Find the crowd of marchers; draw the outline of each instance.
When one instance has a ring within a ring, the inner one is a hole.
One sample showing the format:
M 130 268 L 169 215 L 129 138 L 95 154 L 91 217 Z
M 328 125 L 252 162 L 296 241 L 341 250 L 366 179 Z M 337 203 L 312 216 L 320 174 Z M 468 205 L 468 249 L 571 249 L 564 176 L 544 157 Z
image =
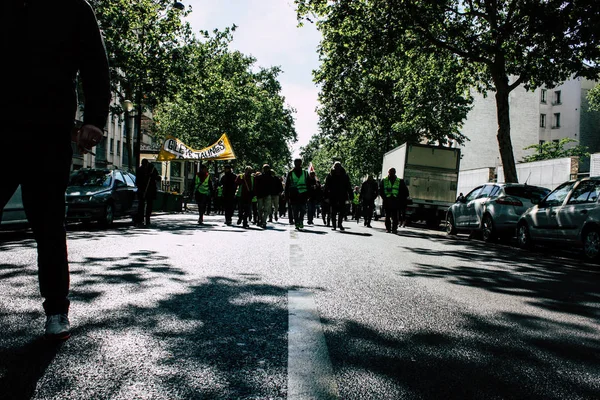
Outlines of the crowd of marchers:
M 388 175 L 378 182 L 370 173 L 359 186 L 354 186 L 340 161 L 335 162 L 323 182 L 318 178 L 312 169 L 308 170 L 303 167 L 302 159 L 295 159 L 294 168 L 285 175 L 279 175 L 266 163 L 257 171 L 248 165 L 241 173 L 235 173 L 231 165 L 225 165 L 224 170 L 219 177 L 212 177 L 206 165 L 202 165 L 196 174 L 193 189 L 193 197 L 198 207 L 198 224 L 204 224 L 204 215 L 210 212 L 211 208 L 215 213 L 224 215 L 226 225 L 233 225 L 233 217 L 237 210 L 237 224 L 249 229 L 251 223 L 262 228 L 267 228 L 267 224 L 285 217 L 298 230 L 304 229 L 305 216 L 307 225 L 313 225 L 316 218 L 322 218 L 323 224 L 333 230 L 345 231 L 343 224 L 349 218 L 358 222 L 362 216 L 364 226 L 370 228 L 375 211 L 375 200 L 381 196 L 385 219 L 385 225 L 387 233 L 397 233 L 398 227 L 406 227 L 406 208 L 409 197 L 408 188 L 403 179 L 397 178 L 395 168 L 390 168 Z M 141 215 L 148 215 L 140 210 Z

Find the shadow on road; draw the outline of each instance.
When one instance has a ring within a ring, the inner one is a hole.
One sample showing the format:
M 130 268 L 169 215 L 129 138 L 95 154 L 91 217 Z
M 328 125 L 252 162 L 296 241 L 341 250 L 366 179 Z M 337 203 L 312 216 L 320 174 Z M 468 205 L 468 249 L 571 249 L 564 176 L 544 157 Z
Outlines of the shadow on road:
M 133 251 L 128 257 L 110 259 L 94 257 L 85 258 L 81 263 L 72 263 L 72 312 L 73 336 L 60 347 L 51 347 L 39 339 L 44 318 L 34 276 L 28 276 L 26 286 L 22 276 L 5 275 L 2 282 L 10 288 L 14 281 L 22 290 L 14 290 L 12 303 L 0 304 L 0 398 L 87 398 L 104 399 L 123 398 L 206 399 L 285 398 L 287 383 L 287 292 L 298 288 L 266 284 L 261 276 L 241 273 L 235 279 L 223 277 L 194 278 L 172 265 L 169 259 L 151 251 Z M 20 267 L 5 263 L 0 271 Z M 23 313 L 23 304 L 38 311 Z M 35 272 L 34 267 L 28 267 L 28 273 Z
M 366 374 L 396 388 L 398 392 L 393 398 L 427 399 L 531 399 L 600 399 L 600 389 L 596 377 L 600 376 L 600 343 L 589 336 L 590 328 L 576 325 L 566 325 L 547 319 L 517 314 L 503 314 L 496 317 L 478 317 L 464 315 L 458 325 L 447 331 L 406 331 L 393 337 L 381 335 L 377 330 L 354 321 L 327 321 L 336 328 L 326 335 L 333 364 L 340 366 L 336 373 L 339 377 Z M 340 398 L 351 399 L 371 398 L 367 387 L 358 381 L 345 386 Z

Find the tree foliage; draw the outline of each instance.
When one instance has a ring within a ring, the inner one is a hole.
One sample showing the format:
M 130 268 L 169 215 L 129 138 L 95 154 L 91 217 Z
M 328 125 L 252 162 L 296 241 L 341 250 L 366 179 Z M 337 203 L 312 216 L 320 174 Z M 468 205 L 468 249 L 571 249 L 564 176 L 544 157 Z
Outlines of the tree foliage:
M 163 104 L 155 110 L 156 134 L 162 138 L 168 135 L 177 137 L 192 147 L 201 148 L 211 144 L 223 133 L 227 133 L 236 154 L 239 166 L 249 165 L 259 168 L 266 162 L 270 164 L 274 170 L 281 171 L 289 164 L 291 157 L 289 144 L 297 140 L 293 116 L 294 110 L 286 106 L 278 78 L 280 67 L 262 68 L 255 68 L 255 59 L 236 51 L 229 51 L 229 44 L 232 39 L 232 30 L 227 29 L 221 32 L 215 31 L 212 37 L 207 32 L 203 32 L 205 42 L 197 41 L 190 45 L 188 63 L 191 76 L 185 90 L 180 91 L 174 100 Z
M 574 156 L 582 158 L 586 158 L 590 156 L 586 146 L 579 145 L 568 148 L 564 148 L 571 143 L 577 143 L 576 140 L 569 138 L 564 138 L 557 141 L 552 141 L 531 145 L 524 148 L 525 150 L 534 149 L 535 153 L 529 156 L 523 157 L 523 162 L 529 162 L 546 160 L 567 157 L 572 157 Z
M 361 54 L 367 54 L 372 64 L 388 65 L 389 55 L 395 52 L 401 54 L 417 54 L 422 57 L 435 56 L 444 64 L 446 59 L 459 65 L 463 78 L 468 79 L 481 91 L 494 90 L 496 99 L 498 126 L 498 144 L 507 182 L 517 182 L 517 177 L 510 133 L 509 104 L 509 93 L 522 83 L 528 90 L 544 85 L 551 87 L 574 75 L 593 79 L 598 76 L 600 69 L 597 62 L 600 58 L 598 19 L 600 4 L 594 0 L 532 0 L 528 1 L 498 0 L 465 1 L 461 0 L 356 0 L 345 2 L 330 2 L 326 0 L 296 0 L 299 18 L 316 16 L 318 26 L 324 33 L 324 49 L 352 46 L 344 51 L 347 57 L 356 60 L 352 55 L 361 48 Z M 361 37 L 373 27 L 378 27 L 380 32 L 389 33 L 381 42 L 384 46 L 373 45 L 370 40 L 365 40 L 363 46 L 341 42 L 337 47 L 333 40 L 342 33 L 351 35 L 356 31 L 351 23 L 339 24 L 340 15 L 347 16 L 366 28 L 357 34 Z M 328 35 L 327 30 L 332 23 L 335 28 L 335 36 Z M 397 92 L 387 92 L 386 99 Z M 364 9 L 374 10 L 365 14 Z
M 383 7 L 375 1 L 322 2 L 297 2 L 301 14 L 313 6 L 319 18 L 317 25 L 324 37 L 319 49 L 322 66 L 314 74 L 316 83 L 321 86 L 319 111 L 321 134 L 336 140 L 325 141 L 323 145 L 335 145 L 351 173 L 359 175 L 380 171 L 383 153 L 405 142 L 415 143 L 425 140 L 444 146 L 452 142 L 462 143 L 465 138 L 458 131 L 470 107 L 469 82 L 456 58 L 450 52 L 439 52 L 435 55 L 417 51 L 419 44 L 411 41 L 400 42 L 392 4 Z
M 159 139 L 169 135 L 176 136 L 192 147 L 201 148 L 213 143 L 224 133 L 228 134 L 239 162 L 257 166 L 268 161 L 281 168 L 289 164 L 291 156 L 289 145 L 296 140 L 293 115 L 294 110 L 285 104 L 278 79 L 279 67 L 255 68 L 255 59 L 229 49 L 235 27 L 211 33 L 201 31 L 196 36 L 183 18 L 192 12 L 191 7 L 181 11 L 174 8 L 172 0 L 91 0 L 103 32 L 111 69 L 112 89 L 118 98 L 112 110 L 113 114 L 123 114 L 122 104 L 126 99 L 134 101 L 138 110 L 151 110 L 156 123 L 154 129 Z M 129 133 L 127 150 L 132 154 Z
M 600 111 L 600 85 L 596 85 L 593 89 L 588 92 L 589 109 L 593 111 Z

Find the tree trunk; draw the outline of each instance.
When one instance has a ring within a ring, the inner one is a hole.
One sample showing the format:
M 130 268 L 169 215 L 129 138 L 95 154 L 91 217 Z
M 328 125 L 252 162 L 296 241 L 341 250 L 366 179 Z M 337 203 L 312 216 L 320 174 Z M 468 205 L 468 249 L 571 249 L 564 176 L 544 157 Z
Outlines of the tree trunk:
M 516 168 L 510 132 L 509 101 L 509 88 L 507 76 L 504 76 L 498 79 L 494 79 L 496 88 L 496 94 L 495 94 L 497 110 L 498 130 L 497 139 L 506 183 L 518 183 Z

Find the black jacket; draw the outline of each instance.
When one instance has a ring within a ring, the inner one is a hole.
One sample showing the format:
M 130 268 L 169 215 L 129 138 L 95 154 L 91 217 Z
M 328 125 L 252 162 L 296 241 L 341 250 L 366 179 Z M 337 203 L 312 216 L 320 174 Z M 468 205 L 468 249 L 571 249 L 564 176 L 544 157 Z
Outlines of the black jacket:
M 374 202 L 379 195 L 378 188 L 378 184 L 375 179 L 369 180 L 367 179 L 362 183 L 360 193 L 360 200 L 363 202 Z
M 234 198 L 236 193 L 237 187 L 236 180 L 237 176 L 232 172 L 225 172 L 221 178 L 220 182 L 223 189 L 223 197 L 228 199 Z
M 0 15 L 0 35 L 2 42 L 0 50 L 3 60 L 4 74 L 3 90 L 5 95 L 1 96 L 0 107 L 3 112 L 3 122 L 6 126 L 39 125 L 72 126 L 77 108 L 76 81 L 77 73 L 82 82 L 85 98 L 84 123 L 103 129 L 106 123 L 111 96 L 107 57 L 103 41 L 94 12 L 85 0 L 63 0 L 59 1 L 37 0 L 3 0 Z

